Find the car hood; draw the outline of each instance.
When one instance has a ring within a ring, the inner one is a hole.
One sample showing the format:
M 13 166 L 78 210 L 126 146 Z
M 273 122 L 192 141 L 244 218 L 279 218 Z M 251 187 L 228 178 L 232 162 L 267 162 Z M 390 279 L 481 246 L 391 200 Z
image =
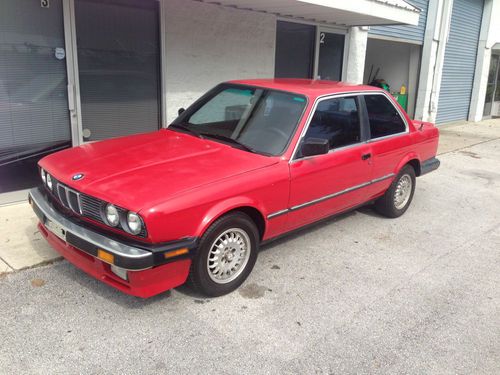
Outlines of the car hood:
M 159 131 L 86 144 L 56 153 L 43 158 L 39 164 L 57 179 L 78 191 L 135 211 L 164 201 L 174 196 L 210 183 L 277 163 L 278 159 L 248 152 L 217 142 L 174 131 L 164 129 Z M 72 176 L 82 174 L 83 178 L 75 181 Z

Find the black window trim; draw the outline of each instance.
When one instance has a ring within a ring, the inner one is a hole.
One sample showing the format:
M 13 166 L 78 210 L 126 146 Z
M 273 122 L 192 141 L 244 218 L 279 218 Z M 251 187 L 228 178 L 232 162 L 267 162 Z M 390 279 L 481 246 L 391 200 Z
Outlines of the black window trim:
M 365 144 L 403 135 L 409 133 L 409 125 L 405 117 L 397 106 L 396 107 L 386 91 L 360 91 L 362 92 L 353 91 L 351 92 L 346 92 L 319 96 L 315 101 L 306 121 L 306 123 L 294 148 L 289 163 L 316 157 L 324 155 L 319 155 L 303 157 L 299 156 L 299 148 L 303 141 L 318 105 L 322 101 L 335 98 L 356 96 L 358 105 L 358 114 L 360 119 L 361 133 L 361 138 L 360 142 L 342 147 L 331 149 L 326 155 L 328 155 L 336 151 L 339 151 Z M 391 104 L 397 111 L 405 125 L 405 131 L 382 137 L 371 139 L 370 126 L 365 101 L 362 97 L 366 95 L 382 95 L 386 97 Z

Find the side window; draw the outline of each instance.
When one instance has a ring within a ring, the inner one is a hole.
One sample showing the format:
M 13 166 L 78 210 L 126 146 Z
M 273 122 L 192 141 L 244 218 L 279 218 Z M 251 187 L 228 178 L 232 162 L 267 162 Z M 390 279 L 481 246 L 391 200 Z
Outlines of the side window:
M 371 138 L 378 138 L 406 131 L 405 130 L 405 124 L 399 113 L 392 103 L 383 95 L 365 95 L 364 97 L 366 105 L 370 127 Z
M 346 97 L 344 98 L 337 98 L 322 100 L 318 105 L 305 136 L 305 138 L 319 138 L 328 140 L 330 149 L 342 147 L 357 143 L 359 142 L 361 138 L 358 108 L 356 97 Z

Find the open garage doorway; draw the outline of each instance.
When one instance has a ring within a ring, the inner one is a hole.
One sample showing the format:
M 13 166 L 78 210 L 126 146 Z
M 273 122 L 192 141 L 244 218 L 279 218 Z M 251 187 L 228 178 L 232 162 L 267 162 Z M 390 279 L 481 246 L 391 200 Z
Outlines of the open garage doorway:
M 420 72 L 421 49 L 421 45 L 417 44 L 387 40 L 373 38 L 369 38 L 367 43 L 365 69 L 364 74 L 364 83 L 369 84 L 375 80 L 380 82 L 383 80 L 388 86 L 391 93 L 396 96 L 400 97 L 399 101 L 405 109 L 412 119 L 415 112 L 415 107 L 418 85 L 418 80 Z

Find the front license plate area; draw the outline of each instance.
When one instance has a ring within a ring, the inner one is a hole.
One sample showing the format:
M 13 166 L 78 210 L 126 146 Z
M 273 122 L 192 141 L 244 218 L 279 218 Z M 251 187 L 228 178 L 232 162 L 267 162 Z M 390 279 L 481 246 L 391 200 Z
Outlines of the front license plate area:
M 58 224 L 48 219 L 46 219 L 45 225 L 48 230 L 64 241 L 66 241 L 66 231 Z
M 43 224 L 45 220 L 45 216 L 44 215 L 39 208 L 31 198 L 30 199 L 30 203 L 33 209 L 39 220 L 40 220 Z

